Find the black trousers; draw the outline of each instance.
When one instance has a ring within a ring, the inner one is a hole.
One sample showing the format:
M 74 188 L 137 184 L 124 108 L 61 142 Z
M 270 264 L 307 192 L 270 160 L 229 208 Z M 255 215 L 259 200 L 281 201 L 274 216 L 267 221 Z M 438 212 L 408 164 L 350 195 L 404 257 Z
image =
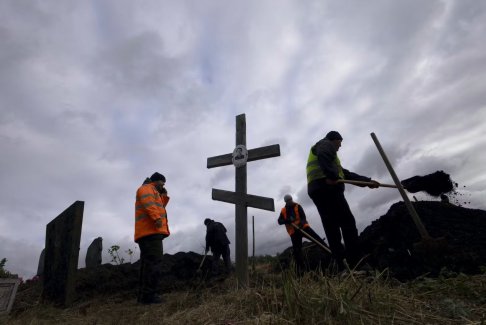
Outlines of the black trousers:
M 140 259 L 141 264 L 140 265 L 139 290 L 138 299 L 149 299 L 158 293 L 158 289 L 161 276 L 161 271 L 163 252 L 162 238 L 153 237 L 147 236 L 149 237 L 144 237 L 138 240 L 138 244 L 141 252 Z
M 231 272 L 231 267 L 230 250 L 229 245 L 223 245 L 225 246 L 217 247 L 213 247 L 212 250 L 213 254 L 212 273 L 215 275 L 219 273 L 219 264 L 220 256 L 221 258 L 222 256 L 225 267 L 225 271 L 227 274 Z
M 304 262 L 302 251 L 302 239 L 307 237 L 299 230 L 295 229 L 295 232 L 290 236 L 293 248 L 293 252 L 294 258 L 296 265 L 298 273 L 299 272 L 303 271 L 305 267 Z M 327 245 L 311 227 L 309 227 L 302 230 L 323 245 L 327 247 Z
M 315 204 L 320 215 L 323 226 L 325 232 L 333 255 L 339 265 L 341 265 L 344 257 L 352 268 L 359 262 L 361 255 L 359 247 L 358 234 L 355 219 L 344 196 L 344 192 L 337 186 L 327 186 L 309 193 L 309 195 Z M 344 239 L 344 247 L 341 240 Z

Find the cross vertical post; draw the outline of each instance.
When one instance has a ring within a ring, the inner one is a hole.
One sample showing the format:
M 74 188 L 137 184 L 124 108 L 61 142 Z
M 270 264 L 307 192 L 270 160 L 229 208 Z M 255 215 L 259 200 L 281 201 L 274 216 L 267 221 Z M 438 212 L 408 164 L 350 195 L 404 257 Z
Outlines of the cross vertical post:
M 248 249 L 247 206 L 240 195 L 235 205 L 235 240 L 236 272 L 237 278 L 243 285 L 249 282 L 247 269 L 248 267 Z M 235 177 L 235 192 L 239 194 L 247 194 L 247 167 L 245 163 L 243 166 L 236 168 Z M 246 121 L 245 116 L 240 115 L 236 117 L 236 147 L 241 145 L 246 147 Z

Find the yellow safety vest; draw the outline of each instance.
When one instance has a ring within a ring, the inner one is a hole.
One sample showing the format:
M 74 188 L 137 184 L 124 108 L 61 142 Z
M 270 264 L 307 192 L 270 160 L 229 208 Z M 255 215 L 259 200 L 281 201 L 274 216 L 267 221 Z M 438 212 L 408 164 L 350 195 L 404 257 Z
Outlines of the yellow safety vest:
M 320 167 L 318 161 L 318 157 L 312 151 L 312 147 L 311 149 L 308 158 L 306 169 L 307 177 L 307 182 L 308 184 L 317 179 L 324 178 L 326 178 L 326 176 Z M 337 155 L 335 157 L 335 162 L 338 167 L 338 175 L 340 179 L 344 179 L 344 173 L 340 163 L 340 161 Z

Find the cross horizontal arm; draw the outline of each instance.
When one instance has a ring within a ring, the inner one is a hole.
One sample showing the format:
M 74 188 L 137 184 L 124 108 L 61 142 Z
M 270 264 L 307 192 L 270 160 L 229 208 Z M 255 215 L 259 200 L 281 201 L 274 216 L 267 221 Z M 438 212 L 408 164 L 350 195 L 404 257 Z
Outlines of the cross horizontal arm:
M 210 156 L 207 160 L 207 167 L 208 169 L 211 168 L 229 165 L 233 164 L 232 163 L 232 154 L 230 153 L 231 154 L 227 154 L 211 157 Z
M 246 194 L 241 194 L 234 192 L 216 189 L 212 189 L 212 199 L 224 202 L 235 204 L 244 204 L 250 207 L 271 211 L 275 211 L 274 200 L 270 198 Z
M 253 149 L 248 150 L 248 160 L 246 161 L 251 161 L 268 158 L 279 156 L 280 156 L 280 147 L 277 143 L 276 145 L 272 145 Z

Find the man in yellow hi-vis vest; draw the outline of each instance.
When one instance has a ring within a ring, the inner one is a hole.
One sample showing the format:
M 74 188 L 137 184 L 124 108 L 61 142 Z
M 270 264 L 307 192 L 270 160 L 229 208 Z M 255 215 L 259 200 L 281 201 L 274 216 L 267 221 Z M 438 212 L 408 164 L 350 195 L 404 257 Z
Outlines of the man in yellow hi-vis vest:
M 334 258 L 340 270 L 344 268 L 344 258 L 347 261 L 350 267 L 355 267 L 359 261 L 361 257 L 358 240 L 358 233 L 355 219 L 344 196 L 344 183 L 337 182 L 341 179 L 373 182 L 367 187 L 374 188 L 379 187 L 379 183 L 369 178 L 349 171 L 343 168 L 338 157 L 337 152 L 341 146 L 343 138 L 337 131 L 330 131 L 324 138 L 319 141 L 311 148 L 308 159 L 306 171 L 307 173 L 308 194 L 315 204 L 320 215 L 327 238 Z M 344 246 L 340 242 L 344 238 Z

